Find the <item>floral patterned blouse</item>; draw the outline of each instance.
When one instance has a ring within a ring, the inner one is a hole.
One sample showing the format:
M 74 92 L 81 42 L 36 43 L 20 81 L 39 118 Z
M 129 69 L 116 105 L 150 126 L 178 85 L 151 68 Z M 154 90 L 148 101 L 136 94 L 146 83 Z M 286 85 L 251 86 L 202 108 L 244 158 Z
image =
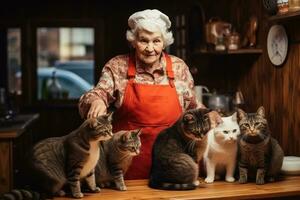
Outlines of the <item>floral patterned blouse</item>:
M 102 74 L 98 83 L 95 87 L 81 96 L 79 102 L 79 114 L 85 119 L 92 102 L 97 99 L 102 99 L 108 108 L 112 103 L 117 109 L 121 106 L 124 98 L 124 94 L 127 83 L 128 82 L 127 75 L 129 55 L 120 55 L 113 58 L 106 63 L 102 71 Z M 199 107 L 203 107 L 203 105 L 196 100 L 193 88 L 194 86 L 194 82 L 188 67 L 183 60 L 177 57 L 170 55 L 172 62 L 172 68 L 174 72 L 174 82 L 179 99 L 180 104 L 183 110 L 186 110 Z M 165 59 L 160 59 L 160 64 L 154 68 L 148 69 L 144 67 L 138 62 L 136 64 L 136 71 L 135 82 L 146 84 L 158 84 L 162 85 L 169 84 L 168 78 L 166 74 L 166 64 Z

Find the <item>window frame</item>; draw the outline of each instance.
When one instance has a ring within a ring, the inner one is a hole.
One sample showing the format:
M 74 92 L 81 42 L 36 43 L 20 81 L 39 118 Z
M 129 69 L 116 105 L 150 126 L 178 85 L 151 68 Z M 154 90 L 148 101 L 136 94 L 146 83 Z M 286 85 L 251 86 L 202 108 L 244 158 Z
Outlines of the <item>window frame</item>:
M 99 78 L 99 76 L 101 69 L 96 67 L 95 66 L 103 66 L 104 62 L 104 25 L 103 20 L 99 19 L 90 19 L 84 20 L 78 19 L 50 20 L 45 19 L 43 20 L 35 20 L 28 24 L 26 32 L 27 33 L 26 38 L 30 41 L 26 46 L 30 48 L 26 50 L 28 59 L 23 68 L 27 69 L 23 76 L 29 78 L 26 83 L 27 88 L 22 89 L 24 94 L 26 92 L 27 101 L 30 105 L 43 106 L 57 107 L 62 107 L 77 106 L 79 99 L 62 99 L 48 100 L 38 99 L 38 89 L 37 70 L 38 66 L 37 55 L 38 55 L 37 48 L 37 30 L 42 27 L 49 28 L 58 28 L 62 27 L 67 28 L 94 28 L 94 76 L 95 84 Z

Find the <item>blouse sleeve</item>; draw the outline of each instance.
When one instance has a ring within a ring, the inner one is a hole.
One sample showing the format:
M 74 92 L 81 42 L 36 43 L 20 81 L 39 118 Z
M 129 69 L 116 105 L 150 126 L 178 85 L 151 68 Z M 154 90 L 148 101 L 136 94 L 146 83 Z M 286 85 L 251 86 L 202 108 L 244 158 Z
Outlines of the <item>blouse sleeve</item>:
M 114 92 L 115 84 L 114 74 L 109 62 L 104 66 L 104 67 L 100 78 L 96 86 L 92 89 L 87 92 L 80 97 L 78 106 L 79 108 L 79 114 L 80 114 L 82 118 L 86 118 L 86 116 L 93 101 L 101 99 L 105 104 L 107 108 L 108 108 L 111 103 L 115 101 L 115 97 L 113 96 Z
M 186 92 L 184 92 L 184 96 L 183 96 L 186 107 L 186 110 L 197 108 L 205 108 L 205 107 L 201 102 L 200 103 L 196 97 L 194 89 L 194 81 L 192 76 L 189 70 L 189 68 L 184 62 L 184 70 L 183 74 L 185 74 L 186 78 L 186 82 L 187 86 L 186 88 Z

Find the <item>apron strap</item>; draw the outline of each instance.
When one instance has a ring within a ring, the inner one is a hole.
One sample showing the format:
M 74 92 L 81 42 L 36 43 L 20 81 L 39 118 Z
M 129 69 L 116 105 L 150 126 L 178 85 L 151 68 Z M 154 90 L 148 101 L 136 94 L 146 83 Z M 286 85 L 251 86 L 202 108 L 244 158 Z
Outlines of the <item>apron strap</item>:
M 174 73 L 172 69 L 172 62 L 170 56 L 166 53 L 165 52 L 166 64 L 166 70 L 169 81 L 169 83 L 171 87 L 175 87 L 174 82 Z
M 134 54 L 133 54 L 129 56 L 129 59 L 128 63 L 129 61 L 128 66 L 129 64 L 127 75 L 130 82 L 134 82 L 133 81 L 135 77 L 136 71 L 135 65 L 135 61 Z
M 166 61 L 166 70 L 167 76 L 169 80 L 169 83 L 171 87 L 175 87 L 174 82 L 174 73 L 172 69 L 172 62 L 170 56 L 166 53 L 164 53 Z M 130 82 L 134 82 L 133 81 L 135 77 L 136 72 L 135 61 L 134 55 L 130 55 L 129 58 L 129 66 L 127 74 L 128 78 Z

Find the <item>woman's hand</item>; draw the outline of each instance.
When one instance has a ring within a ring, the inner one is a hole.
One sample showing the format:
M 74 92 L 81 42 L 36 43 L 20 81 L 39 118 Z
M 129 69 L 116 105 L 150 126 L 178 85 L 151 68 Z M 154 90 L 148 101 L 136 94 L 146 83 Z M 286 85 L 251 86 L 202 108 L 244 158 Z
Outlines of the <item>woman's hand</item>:
M 96 100 L 92 102 L 89 110 L 87 114 L 87 117 L 88 119 L 93 118 L 97 118 L 99 116 L 106 114 L 107 110 L 105 103 L 104 104 L 103 100 L 99 99 L 100 100 Z
M 214 128 L 219 124 L 223 122 L 221 117 L 219 113 L 215 111 L 212 111 L 208 113 L 209 121 L 210 119 L 211 129 Z

